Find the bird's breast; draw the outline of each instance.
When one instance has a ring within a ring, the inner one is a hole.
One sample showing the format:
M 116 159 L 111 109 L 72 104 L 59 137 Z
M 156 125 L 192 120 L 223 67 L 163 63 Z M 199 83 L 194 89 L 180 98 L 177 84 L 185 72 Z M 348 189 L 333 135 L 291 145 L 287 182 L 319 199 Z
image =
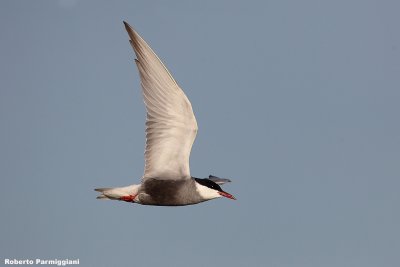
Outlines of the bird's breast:
M 173 206 L 187 205 L 194 204 L 201 202 L 196 191 L 194 182 L 192 179 L 178 180 L 167 180 L 151 178 L 143 182 L 141 190 L 139 194 L 140 203 L 146 205 Z

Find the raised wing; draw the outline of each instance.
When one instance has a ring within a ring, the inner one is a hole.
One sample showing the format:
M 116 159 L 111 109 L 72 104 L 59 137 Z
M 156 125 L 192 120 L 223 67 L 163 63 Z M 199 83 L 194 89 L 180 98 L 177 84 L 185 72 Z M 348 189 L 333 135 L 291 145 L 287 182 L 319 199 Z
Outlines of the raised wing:
M 175 81 L 162 62 L 147 44 L 133 29 L 128 23 L 124 22 L 125 26 L 130 38 L 130 42 L 135 52 L 137 59 L 135 60 L 139 70 L 144 100 L 147 112 L 146 129 L 145 167 L 143 179 L 151 178 L 164 179 L 190 179 L 189 157 L 192 145 L 195 139 L 198 127 L 190 102 L 184 93 Z

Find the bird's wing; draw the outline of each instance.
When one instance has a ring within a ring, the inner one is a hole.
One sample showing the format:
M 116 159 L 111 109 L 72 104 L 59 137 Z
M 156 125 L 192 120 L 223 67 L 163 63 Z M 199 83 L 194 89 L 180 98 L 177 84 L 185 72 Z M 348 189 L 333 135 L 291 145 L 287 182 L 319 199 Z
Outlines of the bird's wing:
M 142 88 L 144 100 L 147 112 L 146 129 L 145 166 L 143 179 L 149 178 L 168 179 L 190 179 L 189 157 L 192 145 L 195 139 L 198 127 L 192 108 L 191 103 L 161 61 L 148 45 L 128 23 L 124 22 L 125 26 L 130 38 L 130 42 L 135 52 L 137 59 L 135 60 L 140 74 Z
M 216 183 L 221 185 L 226 183 L 231 182 L 231 180 L 226 178 L 221 178 L 211 175 L 210 174 L 208 179 Z

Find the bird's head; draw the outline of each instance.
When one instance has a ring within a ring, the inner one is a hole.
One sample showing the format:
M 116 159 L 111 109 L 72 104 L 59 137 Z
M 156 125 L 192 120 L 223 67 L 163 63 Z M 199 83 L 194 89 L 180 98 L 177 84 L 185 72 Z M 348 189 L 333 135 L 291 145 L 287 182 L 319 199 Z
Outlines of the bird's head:
M 206 178 L 207 179 L 194 178 L 196 182 L 196 186 L 197 190 L 201 197 L 205 199 L 206 200 L 208 200 L 221 197 L 225 197 L 233 200 L 237 199 L 232 195 L 222 190 L 222 189 L 218 184 L 211 180 Z

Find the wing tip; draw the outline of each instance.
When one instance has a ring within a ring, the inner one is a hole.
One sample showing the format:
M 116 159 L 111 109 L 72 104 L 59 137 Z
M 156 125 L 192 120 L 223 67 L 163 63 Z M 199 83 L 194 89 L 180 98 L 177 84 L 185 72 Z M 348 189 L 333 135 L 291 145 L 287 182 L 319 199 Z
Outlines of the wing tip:
M 128 22 L 124 21 L 123 21 L 125 28 L 128 34 L 132 41 L 135 41 L 138 35 L 136 31 L 134 29 Z
M 127 21 L 123 20 L 123 23 L 126 29 L 128 30 L 130 27 L 131 29 L 131 27 Z
M 213 175 L 209 175 L 209 179 L 213 181 L 218 184 L 221 184 L 233 182 L 229 179 L 225 178 L 220 178 Z

